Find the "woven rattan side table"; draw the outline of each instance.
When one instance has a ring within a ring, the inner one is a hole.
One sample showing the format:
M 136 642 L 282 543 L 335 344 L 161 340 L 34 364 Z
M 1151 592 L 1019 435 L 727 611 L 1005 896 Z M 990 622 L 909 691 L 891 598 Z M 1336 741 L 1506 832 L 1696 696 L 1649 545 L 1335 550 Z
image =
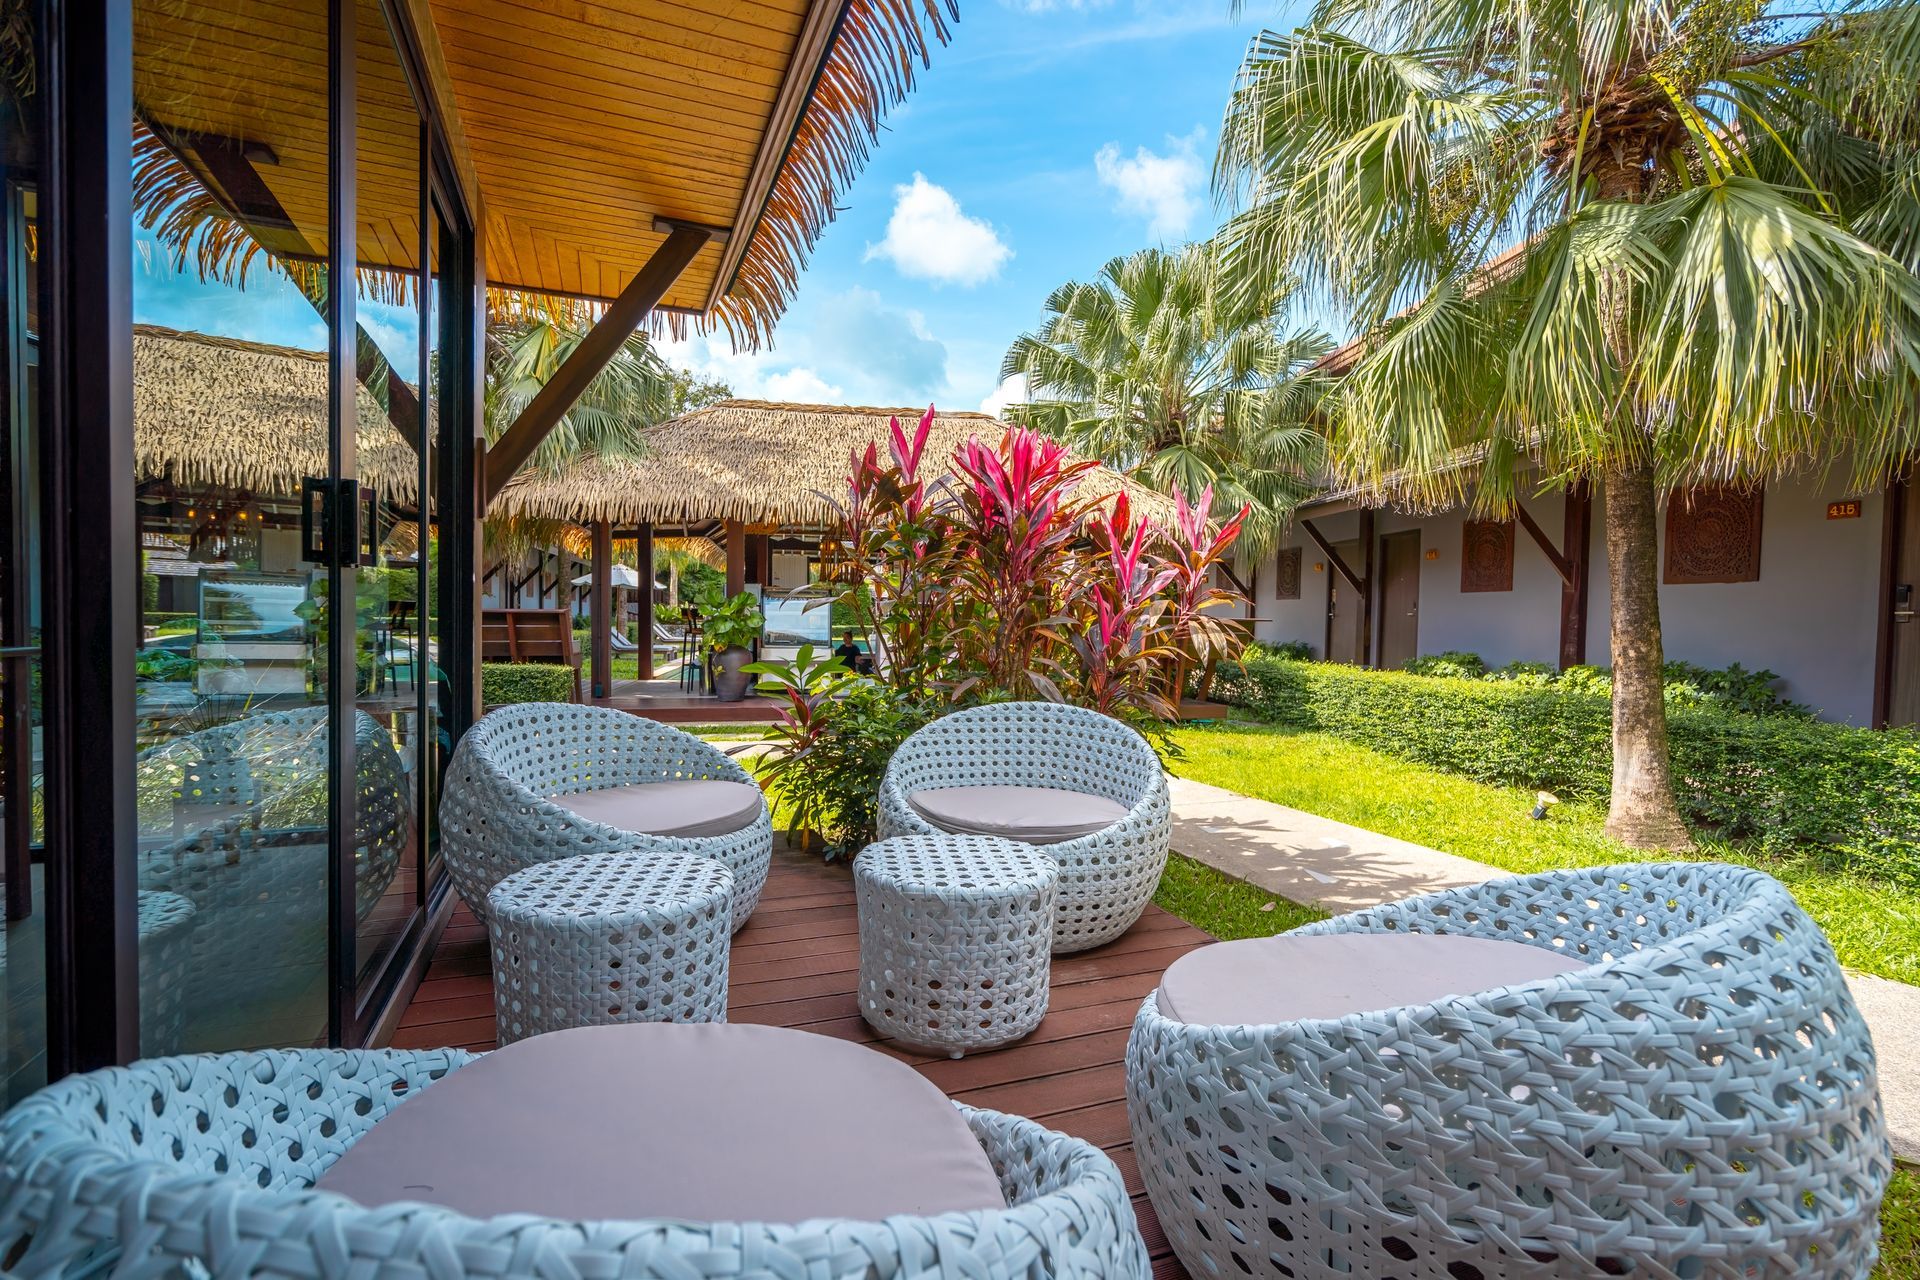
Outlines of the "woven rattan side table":
M 182 1051 L 187 1008 L 185 991 L 191 959 L 191 941 L 196 922 L 196 907 L 185 897 L 172 893 L 144 890 L 137 893 L 137 925 L 139 944 L 141 1006 L 141 1057 L 173 1055 Z M 0 977 L 5 966 L 0 962 Z
M 1056 863 L 1032 846 L 998 838 L 966 835 L 909 835 L 883 840 L 866 848 L 854 861 L 860 944 L 860 1008 L 863 1017 L 880 1032 L 912 1045 L 947 1050 L 957 1059 L 967 1051 L 1003 1045 L 1030 1033 L 1046 1013 L 1058 875 Z
M 501 1045 L 553 1030 L 611 1023 L 652 1021 L 725 1022 L 733 878 L 725 866 L 706 857 L 653 852 L 585 855 L 538 864 L 505 878 L 489 892 L 488 907 L 498 1039 Z

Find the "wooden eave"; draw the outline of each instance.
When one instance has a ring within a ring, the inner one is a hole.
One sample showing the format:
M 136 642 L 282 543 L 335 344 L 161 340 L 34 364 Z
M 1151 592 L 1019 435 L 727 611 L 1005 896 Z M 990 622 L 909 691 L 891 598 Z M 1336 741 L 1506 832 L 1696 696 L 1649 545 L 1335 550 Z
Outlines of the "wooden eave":
M 660 310 L 712 314 L 748 341 L 764 336 L 784 303 L 806 252 L 864 157 L 886 108 L 905 94 L 953 11 L 947 0 L 399 0 L 468 200 L 484 230 L 488 286 L 593 301 L 612 301 L 664 242 L 663 220 L 731 231 L 707 244 L 660 302 Z M 280 0 L 160 0 L 135 6 L 136 115 L 258 246 L 285 260 L 322 259 L 327 201 L 327 58 L 324 13 Z M 387 47 L 386 21 L 377 0 L 357 0 L 359 262 L 366 269 L 418 270 L 417 136 L 408 81 Z

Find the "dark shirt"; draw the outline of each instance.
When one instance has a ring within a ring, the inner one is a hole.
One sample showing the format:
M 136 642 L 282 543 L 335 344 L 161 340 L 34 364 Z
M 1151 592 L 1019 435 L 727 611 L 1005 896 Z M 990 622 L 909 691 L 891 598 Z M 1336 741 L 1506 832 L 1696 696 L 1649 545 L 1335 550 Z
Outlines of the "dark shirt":
M 860 658 L 864 656 L 862 650 L 856 645 L 850 642 L 845 642 L 834 650 L 835 655 L 842 660 L 851 668 L 857 665 Z

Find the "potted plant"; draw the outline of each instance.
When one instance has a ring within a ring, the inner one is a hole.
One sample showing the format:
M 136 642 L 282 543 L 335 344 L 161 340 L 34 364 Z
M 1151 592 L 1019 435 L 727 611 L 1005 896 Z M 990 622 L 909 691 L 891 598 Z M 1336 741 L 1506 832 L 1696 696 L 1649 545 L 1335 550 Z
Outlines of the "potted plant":
M 751 646 L 759 640 L 764 626 L 764 619 L 757 598 L 744 592 L 726 600 L 712 609 L 705 622 L 706 641 L 713 654 L 715 691 L 722 701 L 734 702 L 743 701 L 754 677 L 742 669 L 752 660 Z

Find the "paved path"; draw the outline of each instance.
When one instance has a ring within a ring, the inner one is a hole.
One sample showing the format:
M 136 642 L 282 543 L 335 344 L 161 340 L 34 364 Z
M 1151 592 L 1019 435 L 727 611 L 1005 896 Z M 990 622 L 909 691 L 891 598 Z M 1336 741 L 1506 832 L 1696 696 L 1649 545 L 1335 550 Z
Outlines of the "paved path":
M 1174 824 L 1173 847 L 1181 853 L 1289 900 L 1312 903 L 1337 913 L 1447 887 L 1470 884 L 1510 874 L 1501 869 L 1203 783 L 1176 778 L 1171 781 Z M 1849 984 L 1874 1036 L 1887 1121 L 1897 1155 L 1920 1161 L 1920 987 L 1849 971 Z

